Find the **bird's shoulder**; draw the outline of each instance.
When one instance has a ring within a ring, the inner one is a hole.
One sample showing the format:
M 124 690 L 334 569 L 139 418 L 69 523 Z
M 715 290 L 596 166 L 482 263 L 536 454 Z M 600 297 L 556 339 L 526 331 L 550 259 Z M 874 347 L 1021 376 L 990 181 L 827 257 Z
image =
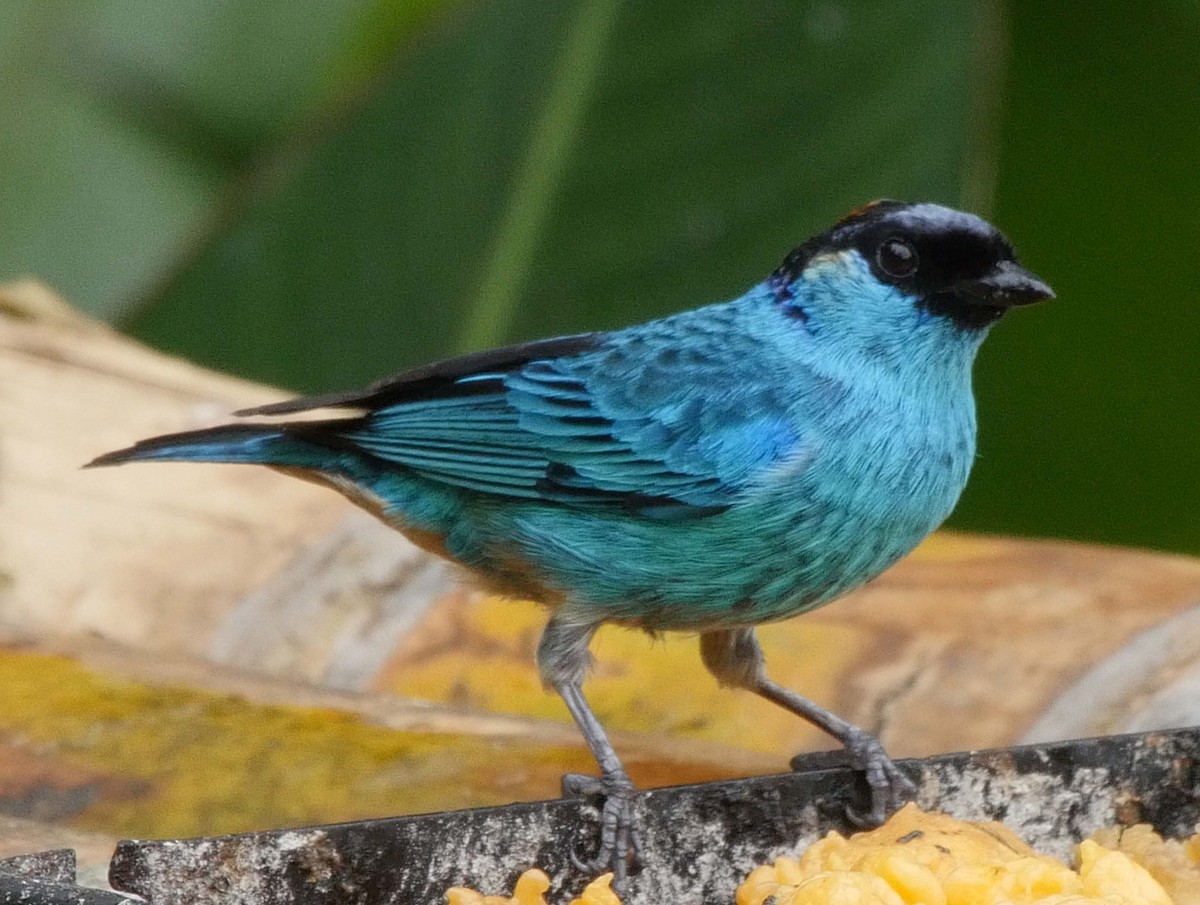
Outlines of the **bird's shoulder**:
M 237 415 L 283 415 L 325 408 L 346 408 L 372 411 L 411 402 L 458 395 L 473 378 L 503 375 L 518 370 L 529 362 L 582 354 L 597 347 L 604 334 L 583 333 L 538 340 L 461 355 L 406 369 L 375 382 L 363 389 L 304 396 L 239 411 Z
M 326 422 L 319 428 L 379 460 L 402 465 L 432 480 L 509 497 L 547 500 L 580 505 L 612 505 L 673 516 L 707 514 L 730 506 L 761 469 L 788 455 L 799 439 L 784 403 L 787 389 L 777 385 L 732 306 L 714 306 L 612 332 L 545 340 L 459 358 L 401 373 L 359 393 L 313 397 L 259 409 L 260 414 L 283 414 L 330 406 L 358 409 L 364 414 L 343 422 Z

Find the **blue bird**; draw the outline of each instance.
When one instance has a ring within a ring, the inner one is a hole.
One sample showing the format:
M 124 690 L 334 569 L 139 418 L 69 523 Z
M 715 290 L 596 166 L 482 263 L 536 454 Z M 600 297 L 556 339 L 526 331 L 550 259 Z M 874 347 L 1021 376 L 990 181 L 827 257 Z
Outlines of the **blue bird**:
M 318 409 L 350 410 L 327 420 L 244 423 L 157 437 L 95 459 L 93 466 L 148 460 L 254 463 L 330 486 L 425 548 L 461 564 L 493 591 L 546 604 L 552 614 L 536 651 L 541 677 L 565 702 L 600 766 L 600 778 L 567 777 L 564 788 L 603 795 L 601 850 L 588 869 L 614 868 L 622 881 L 637 848 L 630 779 L 582 692 L 591 637 L 602 623 L 699 633 L 702 662 L 723 685 L 753 690 L 838 738 L 870 785 L 868 821 L 879 822 L 912 793 L 912 785 L 873 736 L 769 679 L 753 627 L 823 606 L 882 572 L 914 548 L 950 514 L 964 487 L 975 455 L 976 422 L 970 369 L 990 327 L 1011 307 L 1054 297 L 1049 286 L 1018 265 L 1012 246 L 993 226 L 973 215 L 935 205 L 879 201 L 861 208 L 796 248 L 768 278 L 734 300 L 618 330 L 555 338 L 459 357 L 402 372 L 359 392 L 320 395 L 246 410 L 238 415 L 277 416 Z

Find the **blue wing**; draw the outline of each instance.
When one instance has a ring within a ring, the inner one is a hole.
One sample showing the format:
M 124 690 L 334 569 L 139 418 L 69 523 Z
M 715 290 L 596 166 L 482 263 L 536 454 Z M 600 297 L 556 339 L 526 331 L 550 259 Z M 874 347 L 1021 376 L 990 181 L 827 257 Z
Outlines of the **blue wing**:
M 798 440 L 769 381 L 753 379 L 754 365 L 730 348 L 727 336 L 693 337 L 683 350 L 675 343 L 625 332 L 602 337 L 572 337 L 471 356 L 401 375 L 358 395 L 316 397 L 257 410 L 272 414 L 332 405 L 367 409 L 363 417 L 315 424 L 311 430 L 336 433 L 337 439 L 382 462 L 402 466 L 432 481 L 507 499 L 551 501 L 566 505 L 618 507 L 661 518 L 695 517 L 723 511 L 769 466 L 793 450 Z

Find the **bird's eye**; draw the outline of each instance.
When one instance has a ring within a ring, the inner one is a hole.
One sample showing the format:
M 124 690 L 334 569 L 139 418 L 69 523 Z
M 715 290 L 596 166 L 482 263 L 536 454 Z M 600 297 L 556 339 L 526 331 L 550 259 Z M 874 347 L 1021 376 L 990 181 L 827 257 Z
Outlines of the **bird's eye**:
M 911 276 L 917 270 L 919 259 L 916 251 L 911 243 L 902 238 L 892 237 L 883 241 L 877 250 L 877 261 L 880 268 L 889 276 L 900 278 Z

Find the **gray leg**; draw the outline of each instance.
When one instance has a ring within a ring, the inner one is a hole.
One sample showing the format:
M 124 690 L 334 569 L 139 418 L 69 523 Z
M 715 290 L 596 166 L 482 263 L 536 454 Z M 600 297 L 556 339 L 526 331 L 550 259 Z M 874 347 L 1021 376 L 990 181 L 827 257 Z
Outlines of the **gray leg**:
M 563 779 L 563 792 L 568 795 L 598 794 L 603 796 L 600 851 L 592 861 L 582 862 L 572 856 L 578 868 L 589 873 L 614 872 L 614 888 L 623 891 L 630 863 L 637 856 L 638 836 L 633 824 L 633 786 L 602 726 L 582 694 L 582 682 L 589 660 L 588 645 L 598 625 L 561 621 L 556 617 L 551 619 L 543 633 L 537 651 L 537 663 L 544 683 L 561 696 L 582 733 L 601 770 L 600 779 L 568 773 Z
M 701 654 L 704 664 L 722 685 L 748 689 L 805 719 L 840 741 L 845 747 L 855 767 L 863 771 L 871 790 L 871 807 L 865 816 L 850 815 L 858 822 L 879 825 L 892 812 L 915 795 L 915 787 L 888 756 L 879 741 L 873 735 L 770 680 L 766 675 L 763 655 L 753 630 L 743 628 L 708 632 L 701 635 Z

